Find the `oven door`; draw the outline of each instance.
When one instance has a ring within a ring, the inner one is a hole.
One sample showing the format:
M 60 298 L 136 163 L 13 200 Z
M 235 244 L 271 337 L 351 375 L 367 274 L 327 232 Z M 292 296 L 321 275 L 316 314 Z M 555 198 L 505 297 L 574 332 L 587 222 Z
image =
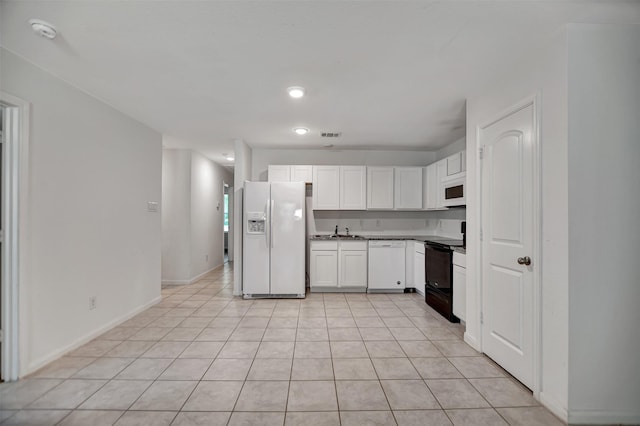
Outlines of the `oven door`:
M 457 206 L 466 205 L 466 173 L 464 172 L 455 175 L 443 181 L 443 189 L 444 193 L 443 198 L 443 206 Z
M 427 243 L 425 246 L 425 274 L 427 286 L 438 290 L 445 293 L 450 293 L 452 288 L 452 249 L 446 248 L 435 245 L 431 245 Z

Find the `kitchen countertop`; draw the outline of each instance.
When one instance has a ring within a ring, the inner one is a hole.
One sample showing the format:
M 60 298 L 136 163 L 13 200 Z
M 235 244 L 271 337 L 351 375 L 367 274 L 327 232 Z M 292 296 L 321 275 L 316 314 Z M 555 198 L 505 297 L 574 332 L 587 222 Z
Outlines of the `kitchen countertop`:
M 312 235 L 309 239 L 313 241 L 323 241 L 342 240 L 340 241 L 348 240 L 385 240 L 408 241 L 414 240 L 417 241 L 440 241 L 453 239 L 448 237 L 429 235 L 370 235 L 362 234 L 346 236 L 342 235 L 337 237 L 333 237 L 332 234 L 324 234 L 322 235 Z

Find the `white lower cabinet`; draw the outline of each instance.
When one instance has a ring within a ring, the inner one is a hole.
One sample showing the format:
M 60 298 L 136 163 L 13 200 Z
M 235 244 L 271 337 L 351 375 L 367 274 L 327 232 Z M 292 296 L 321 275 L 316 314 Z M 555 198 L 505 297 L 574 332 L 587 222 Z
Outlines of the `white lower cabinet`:
M 334 289 L 338 287 L 338 264 L 337 241 L 312 241 L 310 245 L 310 282 L 311 290 Z
M 424 295 L 425 273 L 425 255 L 424 242 L 420 241 L 408 241 L 406 251 L 406 288 L 414 288 L 420 294 Z
M 366 242 L 363 249 L 359 246 L 353 246 L 353 244 L 359 244 L 359 242 L 341 242 L 340 245 L 338 260 L 338 272 L 339 280 L 338 287 L 359 288 L 366 291 L 367 283 L 367 257 Z
M 425 276 L 425 248 L 423 242 L 415 242 L 414 246 L 413 261 L 413 276 L 414 286 L 417 292 L 424 295 L 426 279 Z
M 310 281 L 311 291 L 366 291 L 367 285 L 367 241 L 311 241 L 310 248 Z
M 453 254 L 453 314 L 461 320 L 466 322 L 466 255 L 455 251 Z

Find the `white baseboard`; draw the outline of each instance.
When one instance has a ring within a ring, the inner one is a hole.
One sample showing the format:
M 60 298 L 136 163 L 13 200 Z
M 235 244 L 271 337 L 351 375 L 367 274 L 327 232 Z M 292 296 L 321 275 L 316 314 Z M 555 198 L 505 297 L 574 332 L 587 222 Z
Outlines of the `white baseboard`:
M 556 416 L 563 421 L 567 423 L 568 415 L 567 408 L 559 401 L 556 398 L 548 396 L 548 395 L 541 391 L 538 396 L 539 401 Z
M 164 285 L 187 285 L 195 283 L 197 281 L 203 277 L 216 269 L 221 267 L 224 264 L 220 264 L 194 277 L 189 280 L 163 280 L 160 282 Z
M 74 350 L 87 343 L 114 327 L 122 323 L 161 301 L 162 296 L 158 296 L 147 303 L 134 309 L 128 313 L 116 318 L 95 330 L 76 340 L 70 344 L 47 355 L 31 362 L 27 365 L 25 369 L 21 371 L 20 378 L 21 378 L 35 372 L 46 365 L 53 361 Z
M 569 424 L 574 425 L 640 425 L 640 411 L 628 412 L 597 410 L 571 410 L 569 413 Z
M 479 343 L 476 339 L 476 338 L 470 335 L 465 332 L 463 338 L 465 342 L 471 346 L 476 350 L 481 353 L 481 349 Z

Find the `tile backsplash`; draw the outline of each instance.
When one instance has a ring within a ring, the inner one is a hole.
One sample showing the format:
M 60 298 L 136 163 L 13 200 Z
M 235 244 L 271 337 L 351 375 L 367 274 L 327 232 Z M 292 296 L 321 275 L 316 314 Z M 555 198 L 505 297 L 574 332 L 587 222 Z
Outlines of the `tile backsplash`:
M 337 224 L 339 228 L 339 233 L 344 233 L 347 226 L 351 234 L 396 235 L 438 235 L 453 238 L 461 238 L 460 223 L 466 219 L 466 211 L 463 207 L 444 211 L 423 212 L 399 211 L 313 211 L 311 204 L 311 198 L 307 197 L 307 231 L 308 235 L 333 233 Z

